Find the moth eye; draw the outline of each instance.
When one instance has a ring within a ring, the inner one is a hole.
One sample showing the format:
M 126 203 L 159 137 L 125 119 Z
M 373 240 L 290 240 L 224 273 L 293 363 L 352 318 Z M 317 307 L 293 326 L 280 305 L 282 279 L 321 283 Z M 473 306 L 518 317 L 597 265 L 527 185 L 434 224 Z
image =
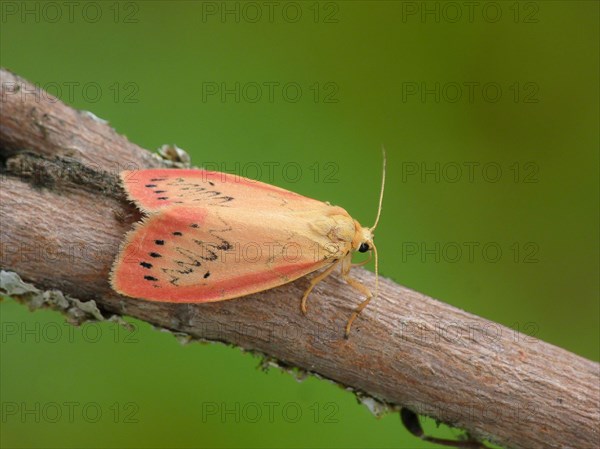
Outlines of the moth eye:
M 370 246 L 366 243 L 362 243 L 359 248 L 358 251 L 362 253 L 366 252 L 370 250 Z

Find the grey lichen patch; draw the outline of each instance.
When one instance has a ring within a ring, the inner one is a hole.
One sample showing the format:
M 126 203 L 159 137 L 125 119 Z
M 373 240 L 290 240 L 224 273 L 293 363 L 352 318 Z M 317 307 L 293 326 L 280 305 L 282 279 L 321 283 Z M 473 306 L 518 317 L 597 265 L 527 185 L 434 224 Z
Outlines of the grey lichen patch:
M 4 294 L 9 295 L 21 295 L 38 293 L 39 291 L 36 287 L 31 284 L 25 283 L 17 274 L 13 272 L 9 272 L 2 270 L 0 272 L 0 289 Z
M 281 370 L 281 371 L 290 375 L 299 383 L 307 379 L 312 373 L 309 372 L 301 368 L 289 364 L 277 359 L 260 352 L 254 351 L 246 351 L 259 358 L 258 368 L 264 372 L 268 372 L 272 367 Z
M 39 291 L 39 293 L 28 298 L 27 304 L 31 310 L 33 310 L 48 307 L 57 310 L 67 311 L 69 308 L 69 302 L 62 292 L 55 290 L 50 290 L 46 291 Z M 15 299 L 25 299 L 21 297 Z M 15 298 L 15 295 L 10 295 L 14 298 Z
M 81 110 L 79 110 L 79 112 L 82 116 L 87 117 L 93 120 L 94 121 L 104 125 L 107 125 L 110 121 L 100 118 L 93 113 L 89 111 Z
M 125 320 L 122 316 L 113 314 L 107 319 L 105 319 L 105 321 L 112 322 L 117 324 L 123 327 L 129 331 L 132 332 L 136 331 L 135 330 L 135 326 L 131 323 Z
M 169 333 L 173 335 L 181 345 L 186 345 L 193 341 L 197 341 L 200 343 L 205 343 L 205 341 L 198 339 L 194 339 L 191 335 L 184 332 L 176 331 L 170 329 L 154 326 L 153 326 L 155 330 L 165 333 Z
M 24 282 L 17 273 L 1 270 L 0 273 L 0 293 L 10 297 L 28 306 L 30 310 L 48 308 L 61 312 L 70 324 L 77 325 L 92 321 L 103 321 L 107 320 L 102 314 L 93 300 L 87 301 L 82 301 L 64 294 L 58 290 L 50 290 L 44 291 L 37 289 L 34 285 Z M 119 317 L 115 318 L 111 316 L 108 320 L 122 324 L 125 322 Z
M 365 406 L 376 418 L 380 418 L 386 414 L 394 412 L 399 411 L 400 407 L 392 404 L 387 403 L 361 392 L 348 389 L 353 391 L 356 397 L 358 402 Z
M 92 316 L 96 320 L 101 321 L 105 320 L 102 314 L 98 308 L 94 300 L 83 302 L 75 298 L 70 298 L 70 300 L 75 307 L 73 308 L 79 310 L 87 314 Z
M 163 162 L 167 167 L 178 168 L 191 168 L 191 159 L 186 151 L 172 144 L 164 144 L 159 148 L 154 156 Z

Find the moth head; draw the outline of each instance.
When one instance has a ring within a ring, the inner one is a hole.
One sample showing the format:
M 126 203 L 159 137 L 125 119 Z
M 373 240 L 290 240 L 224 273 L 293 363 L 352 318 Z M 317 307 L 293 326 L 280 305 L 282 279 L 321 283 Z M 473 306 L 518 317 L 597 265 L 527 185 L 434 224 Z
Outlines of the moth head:
M 370 251 L 374 248 L 373 239 L 372 229 L 360 226 L 357 222 L 357 232 L 355 238 L 355 243 L 353 249 L 358 252 L 363 253 Z

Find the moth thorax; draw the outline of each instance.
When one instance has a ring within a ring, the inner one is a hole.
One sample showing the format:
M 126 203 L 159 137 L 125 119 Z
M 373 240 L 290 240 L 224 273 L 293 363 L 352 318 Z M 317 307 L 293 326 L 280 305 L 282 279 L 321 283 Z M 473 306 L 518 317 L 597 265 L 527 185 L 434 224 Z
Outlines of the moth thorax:
M 349 245 L 353 240 L 355 232 L 355 227 L 352 219 L 348 215 L 334 214 L 321 219 L 316 220 L 311 223 L 311 227 L 319 234 L 325 237 L 328 243 L 334 243 L 343 242 Z

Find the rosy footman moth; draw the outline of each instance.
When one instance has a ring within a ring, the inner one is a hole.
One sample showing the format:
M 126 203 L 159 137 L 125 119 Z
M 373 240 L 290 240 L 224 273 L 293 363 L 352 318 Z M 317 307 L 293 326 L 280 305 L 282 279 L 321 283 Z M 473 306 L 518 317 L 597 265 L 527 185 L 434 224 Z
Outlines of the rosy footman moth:
M 120 176 L 128 197 L 147 215 L 127 234 L 111 272 L 111 286 L 120 294 L 145 300 L 175 303 L 200 303 L 227 300 L 276 287 L 320 269 L 325 269 L 312 280 L 301 301 L 301 309 L 305 314 L 307 298 L 313 287 L 340 266 L 343 279 L 366 297 L 352 314 L 345 328 L 345 336 L 349 335 L 352 323 L 373 297 L 369 289 L 349 275 L 352 265 L 352 253 L 374 251 L 376 273 L 378 268 L 377 252 L 372 238 L 380 216 L 385 178 L 385 153 L 377 219 L 371 228 L 363 227 L 342 208 L 297 194 L 268 184 L 229 174 L 198 169 L 152 169 L 122 172 Z M 376 276 L 376 294 L 379 281 Z

